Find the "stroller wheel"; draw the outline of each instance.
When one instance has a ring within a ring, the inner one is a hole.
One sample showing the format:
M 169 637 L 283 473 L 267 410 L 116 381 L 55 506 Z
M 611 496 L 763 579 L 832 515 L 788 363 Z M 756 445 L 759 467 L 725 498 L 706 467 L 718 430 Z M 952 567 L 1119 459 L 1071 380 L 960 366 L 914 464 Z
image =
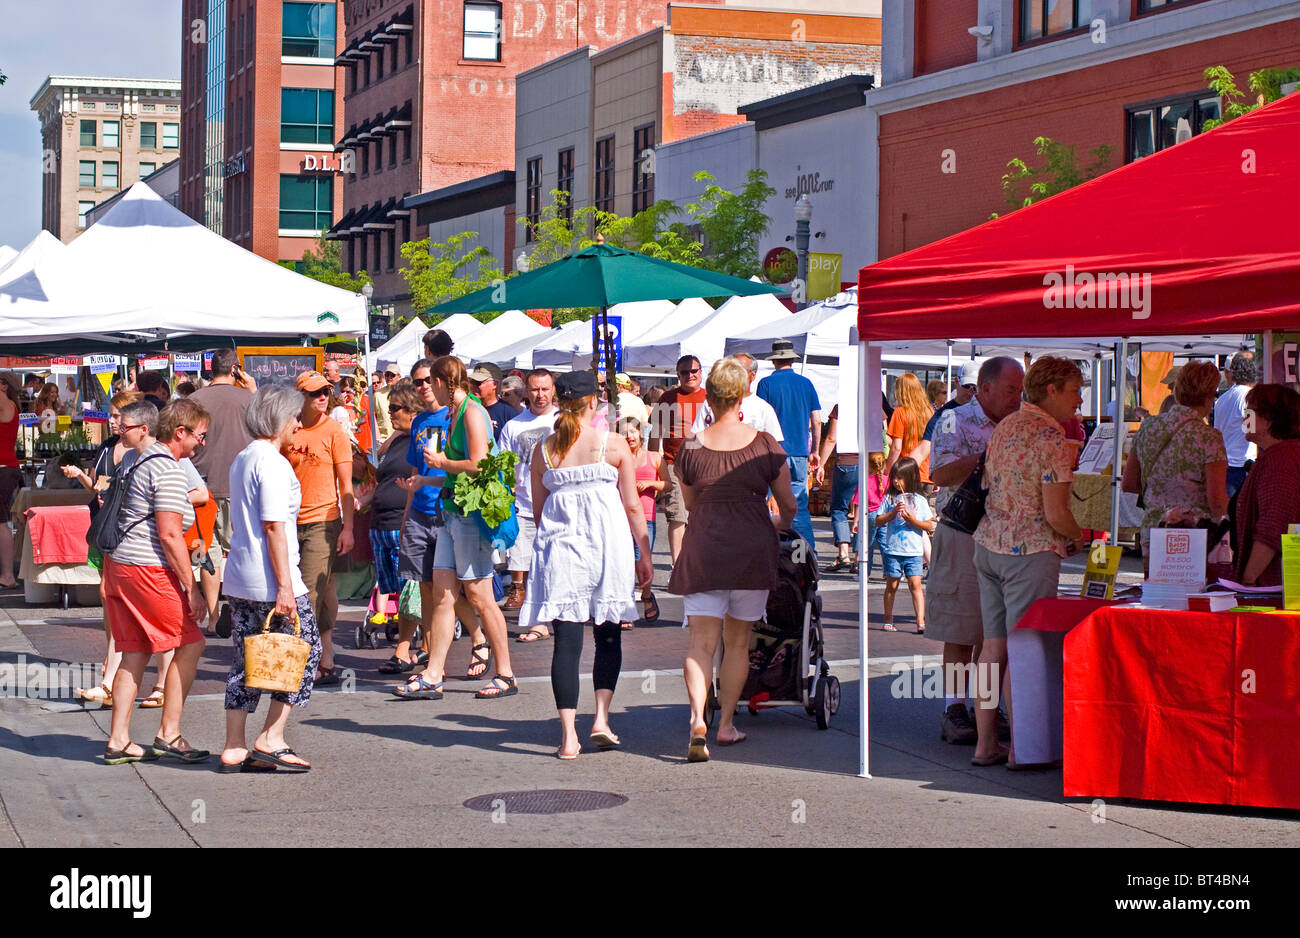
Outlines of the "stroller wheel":
M 838 706 L 838 680 L 832 677 L 818 682 L 814 703 L 814 713 L 819 731 L 829 729 L 832 716 Z M 832 694 L 835 700 L 835 706 L 832 708 Z
M 385 634 L 386 640 L 390 643 L 395 643 L 398 637 L 399 633 L 397 625 L 391 621 L 385 625 Z
M 365 638 L 366 638 L 364 625 L 358 625 L 354 632 L 354 647 L 358 649 L 365 647 Z
M 456 619 L 453 635 L 453 640 L 459 640 L 464 634 L 464 628 L 460 620 Z
M 711 684 L 706 701 L 703 714 L 706 726 L 712 727 L 715 716 L 719 708 L 717 698 Z
M 839 709 L 841 696 L 840 685 L 839 679 L 833 676 L 829 676 L 826 681 L 827 685 L 827 693 L 830 712 L 832 715 L 837 713 Z
M 378 648 L 378 630 L 374 628 L 368 628 L 366 631 L 366 638 L 367 646 L 372 650 Z

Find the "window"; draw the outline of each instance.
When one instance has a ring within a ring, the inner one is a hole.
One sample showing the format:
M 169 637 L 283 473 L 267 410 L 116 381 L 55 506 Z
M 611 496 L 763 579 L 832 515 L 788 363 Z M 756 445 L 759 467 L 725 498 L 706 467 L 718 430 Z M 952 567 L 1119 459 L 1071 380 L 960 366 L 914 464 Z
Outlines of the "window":
M 541 156 L 527 160 L 525 217 L 526 223 L 526 240 L 530 241 L 534 240 L 533 232 L 540 219 L 542 160 Z
M 286 88 L 281 90 L 281 142 L 323 144 L 333 142 L 333 114 L 334 108 L 333 91 L 320 89 L 296 89 Z
M 396 72 L 398 69 L 398 43 L 394 41 L 388 44 L 391 52 L 390 69 L 391 72 Z
M 634 129 L 632 213 L 635 214 L 648 208 L 654 201 L 654 170 L 655 125 L 651 123 Z
M 103 121 L 103 148 L 117 149 L 119 145 L 119 121 Z
M 120 184 L 119 179 L 119 162 L 115 161 L 104 161 L 102 171 L 102 186 L 112 188 L 118 188 Z
M 280 175 L 279 229 L 317 232 L 332 225 L 333 181 L 332 176 L 316 176 Z
M 364 176 L 369 175 L 369 147 L 368 143 L 362 143 L 359 149 L 360 154 L 361 174 Z
M 572 199 L 574 176 L 574 148 L 566 148 L 557 153 L 557 190 L 565 192 L 568 196 L 562 215 L 568 222 L 572 223 L 573 211 Z
M 466 2 L 464 8 L 463 59 L 471 60 L 501 61 L 501 4 L 496 2 Z
M 397 164 L 397 131 L 395 130 L 388 135 L 389 153 L 389 166 L 394 168 Z
M 408 65 L 413 61 L 413 35 L 411 32 L 407 32 L 404 37 L 404 44 L 405 48 L 404 53 L 405 60 Z
M 1128 113 L 1128 158 L 1130 162 L 1164 149 L 1202 132 L 1205 121 L 1222 118 L 1220 98 L 1207 94 L 1193 95 L 1130 109 Z
M 178 149 L 179 143 L 179 123 L 164 123 L 163 128 L 163 145 L 164 149 Z
M 282 56 L 334 58 L 336 33 L 336 7 L 335 3 L 284 2 L 283 7 Z
M 93 147 L 97 145 L 97 140 L 96 121 L 92 120 L 80 120 L 80 146 L 86 146 Z
M 96 169 L 96 161 L 91 160 L 87 161 L 79 161 L 79 187 L 85 187 L 92 188 L 96 186 L 97 171 Z
M 139 165 L 139 177 L 142 179 L 150 175 L 156 171 L 157 167 L 156 163 L 150 162 L 141 162 Z
M 367 87 L 370 83 L 370 58 L 367 53 L 361 60 L 362 70 L 362 75 L 360 87 Z
M 597 210 L 606 211 L 613 211 L 614 186 L 614 136 L 609 136 L 596 141 L 595 190 L 595 202 Z
M 78 228 L 86 228 L 86 216 L 89 211 L 95 207 L 94 201 L 78 201 L 78 220 L 77 224 Z
M 376 80 L 382 79 L 384 72 L 384 49 L 381 47 L 375 56 L 376 74 Z
M 1139 0 L 1138 11 L 1142 13 L 1158 10 L 1184 3 L 1190 1 L 1188 0 Z M 1194 3 L 1196 0 L 1189 0 Z
M 140 147 L 143 149 L 157 149 L 157 123 L 152 121 L 141 122 L 140 129 Z
M 394 269 L 395 263 L 397 231 L 395 225 L 392 231 L 387 232 L 386 236 L 388 249 L 387 252 L 387 258 L 386 269 L 390 271 Z
M 404 135 L 403 142 L 403 160 L 408 162 L 411 158 L 411 145 L 412 131 L 409 126 L 403 130 Z
M 1091 0 L 1020 0 L 1020 41 L 1026 42 L 1087 27 L 1091 20 Z

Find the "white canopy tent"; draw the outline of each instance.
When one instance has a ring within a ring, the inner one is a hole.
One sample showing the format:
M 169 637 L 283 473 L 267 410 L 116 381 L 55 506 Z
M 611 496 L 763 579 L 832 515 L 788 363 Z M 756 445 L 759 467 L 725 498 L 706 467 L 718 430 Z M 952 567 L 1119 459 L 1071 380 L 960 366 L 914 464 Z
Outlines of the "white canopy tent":
M 502 313 L 463 339 L 456 339 L 455 354 L 466 362 L 492 360 L 492 354 L 499 348 L 508 343 L 516 342 L 521 338 L 543 338 L 551 331 L 519 310 L 509 310 Z
M 507 370 L 517 368 L 528 370 L 539 366 L 534 363 L 534 356 L 539 350 L 570 347 L 570 359 L 583 342 L 590 343 L 591 325 L 589 321 L 576 320 L 565 324 L 557 329 L 548 329 L 542 334 L 530 335 L 507 344 L 486 355 L 481 356 L 481 360 L 490 361 Z
M 17 256 L 19 252 L 8 245 L 0 245 L 0 275 L 2 275 L 4 267 Z
M 724 356 L 724 346 L 728 337 L 745 330 L 777 321 L 787 321 L 791 318 L 789 310 L 772 293 L 750 296 L 733 296 L 715 310 L 710 309 L 702 319 L 691 323 L 679 320 L 676 313 L 665 322 L 663 328 L 624 349 L 624 370 L 645 369 L 672 369 L 680 357 L 689 354 L 697 357 L 706 373 L 715 361 Z M 664 335 L 672 322 L 682 327 Z M 698 311 L 698 306 L 688 310 L 688 317 Z M 687 300 L 682 305 L 705 302 Z
M 645 334 L 673 311 L 677 304 L 669 300 L 653 300 L 617 304 L 608 308 L 609 317 L 621 317 L 624 348 Z M 585 336 L 576 332 L 559 345 L 552 347 L 548 341 L 534 349 L 534 367 L 539 367 L 580 370 L 590 367 L 592 330 L 591 323 L 587 320 Z
M 362 296 L 312 280 L 243 249 L 186 216 L 141 183 L 135 183 L 103 218 L 64 250 L 49 250 L 28 270 L 0 284 L 0 343 L 30 342 L 34 339 L 94 339 L 128 344 L 189 334 L 236 336 L 302 336 L 332 333 L 367 335 L 366 303 Z
M 394 337 L 370 354 L 368 371 L 382 370 L 387 366 L 392 365 L 403 375 L 407 374 L 416 361 L 424 356 L 422 338 L 431 328 L 418 317 L 414 317 Z M 483 323 L 468 314 L 455 314 L 440 322 L 435 327 L 448 333 L 454 343 L 460 343 L 484 327 Z
M 8 260 L 0 262 L 0 291 L 4 284 L 17 279 L 35 269 L 37 265 L 65 251 L 66 245 L 46 230 L 41 230 L 19 252 L 5 246 L 0 248 L 0 258 L 4 257 L 4 251 L 11 252 Z

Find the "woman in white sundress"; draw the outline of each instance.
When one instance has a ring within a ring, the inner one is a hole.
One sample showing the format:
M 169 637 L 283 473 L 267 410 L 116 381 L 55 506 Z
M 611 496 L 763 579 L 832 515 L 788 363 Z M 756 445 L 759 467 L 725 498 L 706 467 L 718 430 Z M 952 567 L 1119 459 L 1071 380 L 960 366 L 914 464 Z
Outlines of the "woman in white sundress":
M 555 755 L 564 760 L 574 760 L 581 749 L 575 725 L 579 688 L 579 663 L 585 626 L 592 624 L 596 646 L 593 676 L 597 708 L 590 739 L 599 748 L 617 747 L 620 741 L 609 726 L 609 710 L 621 665 L 621 622 L 634 618 L 633 588 L 649 584 L 653 571 L 644 512 L 636 490 L 634 460 L 625 440 L 617 434 L 595 430 L 591 423 L 599 401 L 595 377 L 589 372 L 573 372 L 556 378 L 556 396 L 559 410 L 553 434 L 538 444 L 531 463 L 534 514 L 537 530 L 529 577 L 530 589 L 518 616 L 521 628 L 549 622 L 555 639 L 551 677 L 563 737 Z M 621 532 L 627 525 L 640 552 L 640 560 L 633 560 L 633 541 Z

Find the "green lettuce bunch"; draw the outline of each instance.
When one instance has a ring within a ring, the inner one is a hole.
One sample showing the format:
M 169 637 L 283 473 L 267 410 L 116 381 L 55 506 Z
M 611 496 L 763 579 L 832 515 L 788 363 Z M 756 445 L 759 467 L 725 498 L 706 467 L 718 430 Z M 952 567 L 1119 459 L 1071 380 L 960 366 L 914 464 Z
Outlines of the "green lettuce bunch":
M 478 462 L 480 471 L 476 474 L 462 473 L 457 476 L 453 496 L 454 503 L 466 517 L 478 511 L 489 528 L 496 528 L 508 518 L 514 501 L 513 490 L 515 483 L 515 466 L 519 458 L 514 452 L 504 451 L 486 457 Z

